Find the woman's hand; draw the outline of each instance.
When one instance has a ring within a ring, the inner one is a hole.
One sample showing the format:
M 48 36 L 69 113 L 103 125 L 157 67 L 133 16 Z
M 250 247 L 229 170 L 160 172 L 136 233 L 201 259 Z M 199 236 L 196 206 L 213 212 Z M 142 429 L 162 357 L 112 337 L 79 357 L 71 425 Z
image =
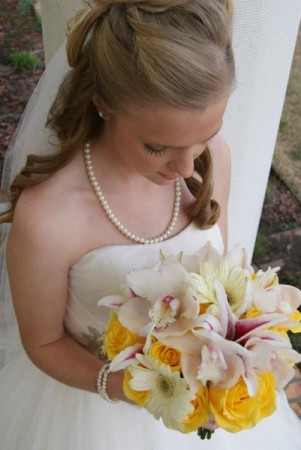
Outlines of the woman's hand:
M 121 371 L 111 372 L 109 373 L 107 381 L 107 386 L 106 390 L 108 395 L 110 399 L 115 399 L 123 401 L 131 404 L 135 404 L 129 400 L 125 395 L 124 393 L 123 386 L 124 370 L 119 370 Z

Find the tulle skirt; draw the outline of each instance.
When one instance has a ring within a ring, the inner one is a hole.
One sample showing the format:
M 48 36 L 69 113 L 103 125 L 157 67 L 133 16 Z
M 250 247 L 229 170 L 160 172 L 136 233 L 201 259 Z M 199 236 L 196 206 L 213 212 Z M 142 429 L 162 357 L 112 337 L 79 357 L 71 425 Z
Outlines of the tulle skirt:
M 284 393 L 279 394 L 277 412 L 250 430 L 232 434 L 219 429 L 215 432 L 210 441 L 203 441 L 194 433 L 187 435 L 167 429 L 160 421 L 156 421 L 147 411 L 135 408 L 124 403 L 110 404 L 102 400 L 98 395 L 70 387 L 56 381 L 35 367 L 23 351 L 13 361 L 0 371 L 0 450 L 200 450 L 256 450 L 260 449 L 271 450 L 301 450 L 301 422 L 290 408 Z

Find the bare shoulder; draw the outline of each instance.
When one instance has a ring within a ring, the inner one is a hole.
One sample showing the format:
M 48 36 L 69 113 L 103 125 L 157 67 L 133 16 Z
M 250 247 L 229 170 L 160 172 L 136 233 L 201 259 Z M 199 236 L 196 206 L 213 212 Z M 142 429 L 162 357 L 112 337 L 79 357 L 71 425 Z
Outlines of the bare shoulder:
M 218 134 L 210 143 L 210 151 L 213 163 L 213 181 L 214 185 L 213 190 L 213 198 L 219 203 L 221 210 L 221 214 L 218 222 L 222 232 L 225 248 L 227 248 L 228 220 L 228 206 L 231 183 L 231 150 L 228 143 Z
M 210 143 L 210 152 L 212 157 L 213 165 L 214 191 L 214 198 L 219 202 L 221 195 L 223 200 L 225 200 L 225 193 L 228 197 L 229 193 L 231 180 L 231 150 L 228 143 L 218 134 Z
M 77 241 L 76 236 L 78 232 L 79 221 L 74 220 L 76 213 L 76 204 L 73 200 L 74 195 L 71 190 L 66 188 L 62 182 L 63 177 L 60 175 L 35 186 L 24 190 L 21 195 L 17 203 L 15 211 L 8 244 L 8 251 L 13 245 L 28 252 L 38 254 L 40 251 L 49 256 L 59 251 L 61 261 L 67 263 L 68 258 L 72 263 L 73 257 L 73 248 L 75 254 Z
M 231 173 L 231 159 L 232 155 L 231 150 L 229 145 L 224 138 L 219 135 L 217 135 L 210 143 L 209 147 L 213 162 L 214 173 L 221 175 L 224 177 L 230 178 Z

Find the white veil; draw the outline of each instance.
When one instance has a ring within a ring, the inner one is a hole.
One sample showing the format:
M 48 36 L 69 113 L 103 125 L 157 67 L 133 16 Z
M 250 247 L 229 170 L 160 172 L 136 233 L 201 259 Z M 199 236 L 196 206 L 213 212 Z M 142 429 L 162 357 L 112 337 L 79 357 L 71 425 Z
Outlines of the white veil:
M 66 52 L 66 43 L 64 43 L 47 66 L 28 103 L 15 133 L 8 148 L 5 158 L 4 163 L 1 188 L 7 190 L 11 182 L 24 165 L 28 154 L 44 155 L 54 152 L 57 148 L 57 141 L 52 131 L 50 139 L 50 129 L 45 128 L 46 119 L 50 108 L 56 95 L 58 88 L 67 72 L 70 68 L 67 63 Z M 11 224 L 1 224 L 0 276 L 0 368 L 6 364 L 19 352 L 21 347 L 20 338 L 13 307 L 6 266 L 5 255 L 6 243 Z M 1 204 L 1 210 L 6 209 L 5 205 Z

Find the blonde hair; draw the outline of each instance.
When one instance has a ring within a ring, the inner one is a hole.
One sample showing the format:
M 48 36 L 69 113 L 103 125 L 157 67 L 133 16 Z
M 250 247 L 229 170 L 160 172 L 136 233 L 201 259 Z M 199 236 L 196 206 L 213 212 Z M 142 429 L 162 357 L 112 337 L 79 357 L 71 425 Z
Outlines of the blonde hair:
M 98 96 L 109 111 L 116 115 L 125 113 L 125 107 L 128 102 L 144 105 L 157 102 L 175 107 L 203 109 L 229 93 L 234 83 L 234 61 L 231 44 L 232 3 L 228 0 L 98 0 L 90 11 L 75 15 L 67 42 L 67 58 L 72 69 L 65 77 L 49 113 L 47 124 L 56 133 L 60 143 L 60 149 L 56 154 L 49 156 L 28 155 L 26 165 L 10 186 L 11 209 L 2 215 L 2 221 L 11 221 L 17 201 L 24 188 L 41 183 L 71 161 L 77 149 L 100 133 L 103 125 L 92 102 L 93 96 Z M 220 206 L 213 200 L 212 163 L 210 153 L 207 148 L 195 162 L 195 169 L 202 178 L 202 183 L 191 177 L 185 181 L 196 200 L 189 213 L 202 229 L 208 227 L 217 221 Z

